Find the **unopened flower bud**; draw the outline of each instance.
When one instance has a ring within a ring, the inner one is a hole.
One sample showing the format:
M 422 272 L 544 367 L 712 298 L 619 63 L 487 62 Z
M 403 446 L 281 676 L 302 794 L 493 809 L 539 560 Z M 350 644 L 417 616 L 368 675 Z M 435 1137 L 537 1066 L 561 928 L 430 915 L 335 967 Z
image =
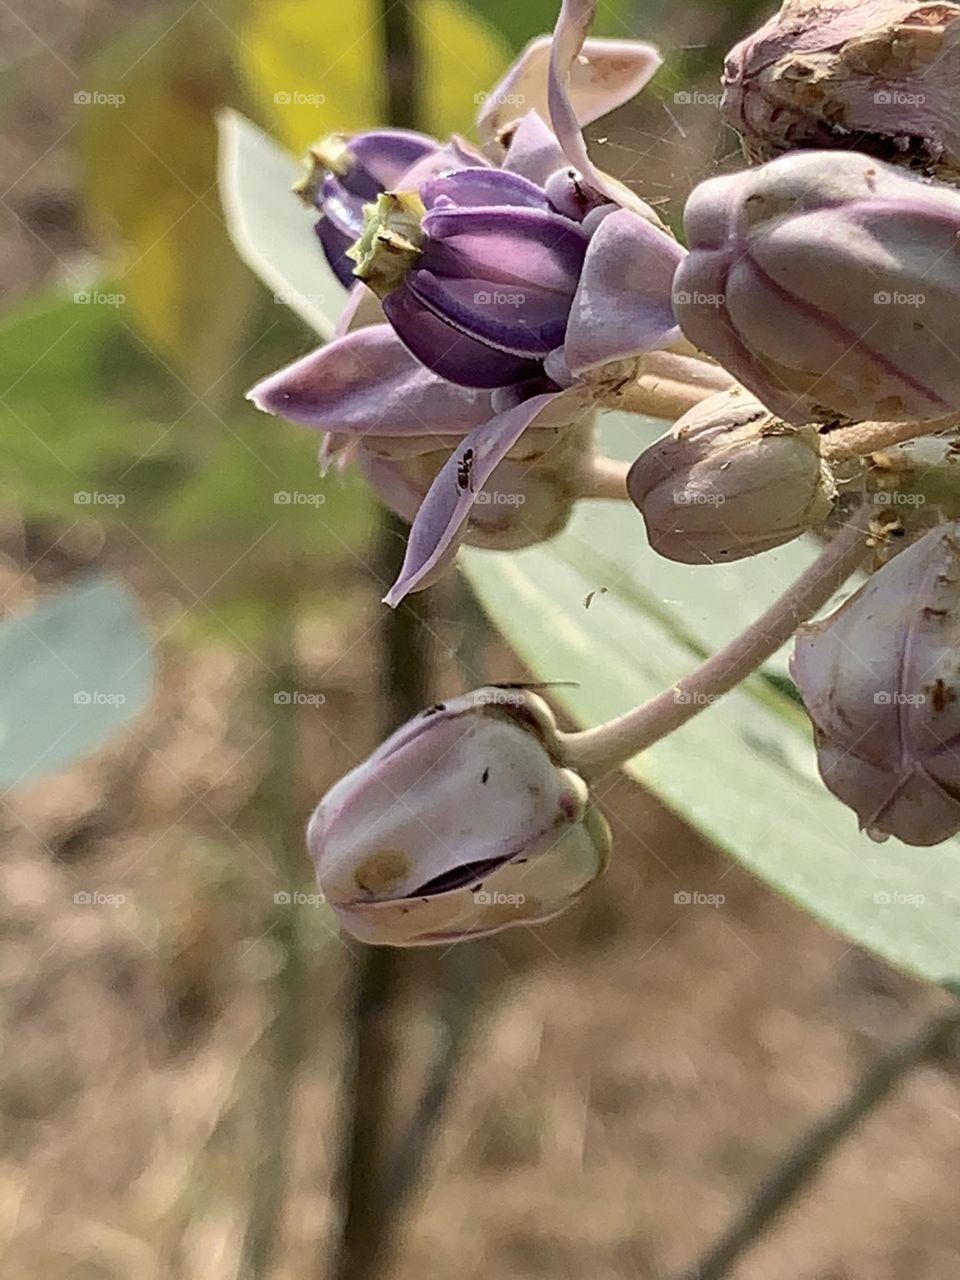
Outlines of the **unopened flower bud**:
M 790 668 L 814 724 L 821 776 L 829 789 L 857 813 L 862 828 L 876 839 L 893 835 L 911 845 L 931 846 L 960 831 L 960 546 L 960 524 L 953 521 L 927 533 L 874 574 L 860 590 L 827 619 L 802 627 Z
M 627 479 L 628 495 L 643 515 L 651 547 L 667 558 L 684 563 L 699 564 L 736 560 L 781 545 L 823 522 L 831 511 L 835 492 L 832 476 L 820 455 L 818 433 L 812 426 L 790 426 L 775 417 L 757 399 L 739 387 L 709 397 L 682 416 L 667 434 L 648 448 L 633 465 Z
M 731 51 L 725 63 L 723 110 L 730 124 L 740 132 L 745 153 L 752 162 L 768 160 L 789 150 L 813 147 L 855 149 L 950 180 L 960 178 L 960 4 L 909 0 L 787 0 L 778 13 Z
M 328 792 L 311 818 L 307 837 L 321 889 L 347 931 L 365 942 L 403 946 L 451 942 L 550 919 L 572 904 L 604 869 L 609 847 L 609 828 L 591 802 L 585 781 L 562 764 L 559 737 L 552 711 L 540 697 L 522 689 L 490 686 L 432 707 L 406 724 Z
M 960 196 L 953 188 L 930 184 L 859 153 L 796 152 L 753 169 L 707 181 L 696 188 L 686 206 L 685 223 L 691 252 L 680 264 L 674 280 L 674 306 L 686 338 L 716 358 L 778 415 L 790 422 L 934 420 L 960 406 Z

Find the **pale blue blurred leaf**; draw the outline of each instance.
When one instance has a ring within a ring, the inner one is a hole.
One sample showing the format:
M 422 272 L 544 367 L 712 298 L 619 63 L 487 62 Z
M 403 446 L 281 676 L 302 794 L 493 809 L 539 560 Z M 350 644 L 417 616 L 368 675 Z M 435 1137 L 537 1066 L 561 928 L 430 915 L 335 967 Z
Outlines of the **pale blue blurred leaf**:
M 133 598 L 125 588 L 109 581 L 93 580 L 63 590 L 34 609 L 6 615 L 0 626 L 0 789 L 65 768 L 81 756 L 101 746 L 114 732 L 143 712 L 151 695 L 150 645 Z

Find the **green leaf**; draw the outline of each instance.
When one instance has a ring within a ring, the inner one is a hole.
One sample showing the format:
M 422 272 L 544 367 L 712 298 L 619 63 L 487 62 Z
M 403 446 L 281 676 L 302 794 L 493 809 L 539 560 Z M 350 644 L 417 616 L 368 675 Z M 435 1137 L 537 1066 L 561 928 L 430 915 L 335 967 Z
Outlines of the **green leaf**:
M 233 111 L 223 111 L 218 118 L 220 133 L 220 191 L 230 235 L 241 258 L 273 292 L 275 300 L 287 305 L 324 339 L 330 337 L 337 314 L 343 306 L 347 294 L 328 266 L 313 229 L 316 218 L 290 190 L 303 171 L 292 156 L 250 121 Z
M 65 590 L 27 614 L 7 616 L 0 627 L 0 786 L 5 788 L 66 767 L 83 754 L 101 746 L 116 730 L 143 712 L 149 700 L 151 687 L 150 645 L 131 594 L 115 583 L 94 580 Z
M 960 841 L 929 849 L 913 849 L 893 840 L 879 846 L 857 832 L 855 817 L 826 791 L 819 779 L 806 716 L 774 683 L 757 676 L 627 765 L 629 772 L 741 863 L 816 916 L 893 963 L 940 983 L 960 978 Z M 627 504 L 583 502 L 567 530 L 555 540 L 510 555 L 473 549 L 462 552 L 464 566 L 490 616 L 538 677 L 579 681 L 578 687 L 557 689 L 556 695 L 578 722 L 590 726 L 622 713 L 670 685 L 762 611 L 804 565 L 810 553 L 801 544 L 730 566 L 686 569 L 658 558 L 648 549 L 638 514 Z M 635 457 L 638 434 L 650 436 L 664 425 L 614 420 L 603 425 L 610 452 Z M 676 882 L 676 892 L 726 892 L 729 901 L 736 895 L 736 876 L 712 886 Z M 657 856 L 669 862 L 669 850 L 656 850 Z

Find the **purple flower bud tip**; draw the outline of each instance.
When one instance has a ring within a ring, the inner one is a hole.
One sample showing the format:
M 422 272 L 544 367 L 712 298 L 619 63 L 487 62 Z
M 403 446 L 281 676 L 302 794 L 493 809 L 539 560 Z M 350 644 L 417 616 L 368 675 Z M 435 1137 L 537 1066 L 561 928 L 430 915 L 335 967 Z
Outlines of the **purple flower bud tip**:
M 364 942 L 402 946 L 444 943 L 547 920 L 573 904 L 604 868 L 609 850 L 609 828 L 590 802 L 587 786 L 578 775 L 558 764 L 559 741 L 553 715 L 544 700 L 525 690 L 490 686 L 430 708 L 397 731 L 365 762 L 336 784 L 321 801 L 308 826 L 308 843 L 317 868 L 318 884 L 346 930 Z
M 747 157 L 757 163 L 795 148 L 826 147 L 861 151 L 954 181 L 960 174 L 960 42 L 960 5 L 916 0 L 850 0 L 840 5 L 822 0 L 786 0 L 779 13 L 731 51 L 725 64 L 723 110 L 729 122 L 740 132 Z
M 681 263 L 674 279 L 674 305 L 683 333 L 697 346 L 714 356 L 778 416 L 789 422 L 933 419 L 960 407 L 960 193 L 926 183 L 859 153 L 797 152 L 751 170 L 704 182 L 692 193 L 684 213 L 690 253 Z
M 957 658 L 960 629 L 960 524 L 953 521 L 927 533 L 873 575 L 842 607 L 823 621 L 807 625 L 799 633 L 790 669 L 814 724 L 821 775 L 828 788 L 857 813 L 862 828 L 877 839 L 891 834 L 911 845 L 933 846 L 960 831 L 960 669 Z

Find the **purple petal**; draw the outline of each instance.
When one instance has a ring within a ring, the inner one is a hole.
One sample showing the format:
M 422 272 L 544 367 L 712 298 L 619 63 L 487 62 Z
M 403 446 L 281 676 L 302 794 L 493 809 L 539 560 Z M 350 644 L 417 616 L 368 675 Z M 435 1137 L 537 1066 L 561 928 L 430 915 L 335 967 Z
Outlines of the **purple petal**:
M 490 395 L 450 383 L 434 375 L 410 354 L 388 324 L 365 327 L 338 339 L 260 382 L 247 395 L 259 408 L 306 426 L 320 428 L 339 435 L 397 436 L 450 435 L 466 431 L 490 417 Z
M 564 348 L 565 362 L 575 375 L 595 366 L 669 344 L 680 336 L 671 302 L 673 275 L 687 253 L 676 241 L 638 215 L 621 208 L 605 216 L 592 236 L 577 293 L 571 309 Z
M 619 202 L 616 186 L 605 179 L 590 161 L 580 127 L 628 100 L 646 84 L 662 62 L 655 46 L 633 41 L 586 40 L 596 9 L 596 0 L 563 0 L 551 45 L 547 96 L 549 117 L 565 155 L 587 182 L 609 198 Z
M 534 361 L 503 353 L 482 342 L 464 335 L 418 300 L 408 288 L 402 287 L 383 299 L 383 310 L 400 339 L 419 360 L 441 378 L 464 387 L 490 389 L 509 385 L 540 375 L 540 365 Z
M 347 193 L 366 202 L 374 200 L 381 191 L 393 188 L 416 162 L 440 150 L 440 144 L 434 139 L 416 132 L 396 129 L 382 129 L 359 133 L 348 140 L 348 167 L 346 172 L 337 178 Z
M 569 61 L 573 71 L 570 93 L 572 117 L 581 125 L 590 123 L 631 99 L 648 81 L 660 65 L 660 56 L 654 46 L 631 40 L 584 40 L 592 20 L 594 5 L 579 2 L 567 20 L 581 19 L 576 49 Z M 477 119 L 478 131 L 485 144 L 494 143 L 506 128 L 520 116 L 534 109 L 546 119 L 551 38 L 541 35 L 530 42 L 485 100 Z
M 515 172 L 542 187 L 552 173 L 564 166 L 567 162 L 555 136 L 538 112 L 534 110 L 529 112 L 521 119 L 511 140 L 503 162 L 503 171 Z
M 540 209 L 507 207 L 479 209 L 438 209 L 427 214 L 421 223 L 428 240 L 418 264 L 439 274 L 483 279 L 491 283 L 519 286 L 529 284 L 539 287 L 567 289 L 571 278 L 576 279 L 583 264 L 588 238 L 576 223 L 558 214 Z
M 406 286 L 412 296 L 458 331 L 506 354 L 542 360 L 550 350 L 564 340 L 576 281 L 572 280 L 565 291 L 540 289 L 527 284 L 512 287 L 492 286 L 487 280 L 475 277 L 461 278 L 440 277 L 423 269 L 410 272 Z
M 418 190 L 423 183 L 437 176 L 465 168 L 487 167 L 490 163 L 485 156 L 463 138 L 455 135 L 444 146 L 420 159 L 392 185 L 391 189 L 410 190 Z
M 521 206 L 549 210 L 549 205 L 542 189 L 524 177 L 492 168 L 468 168 L 428 180 L 420 185 L 420 195 L 427 209 L 432 209 L 440 197 L 446 197 L 454 205 L 460 207 Z
M 410 532 L 404 562 L 397 580 L 384 598 L 385 603 L 394 607 L 425 578 L 451 548 L 467 521 L 477 492 L 482 488 L 495 468 L 527 428 L 556 397 L 547 392 L 509 410 L 474 428 L 440 470 L 420 508 Z
M 315 230 L 329 266 L 343 287 L 350 290 L 357 282 L 353 273 L 356 263 L 346 255 L 346 251 L 358 237 L 345 234 L 326 216 L 321 216 L 315 225 Z

